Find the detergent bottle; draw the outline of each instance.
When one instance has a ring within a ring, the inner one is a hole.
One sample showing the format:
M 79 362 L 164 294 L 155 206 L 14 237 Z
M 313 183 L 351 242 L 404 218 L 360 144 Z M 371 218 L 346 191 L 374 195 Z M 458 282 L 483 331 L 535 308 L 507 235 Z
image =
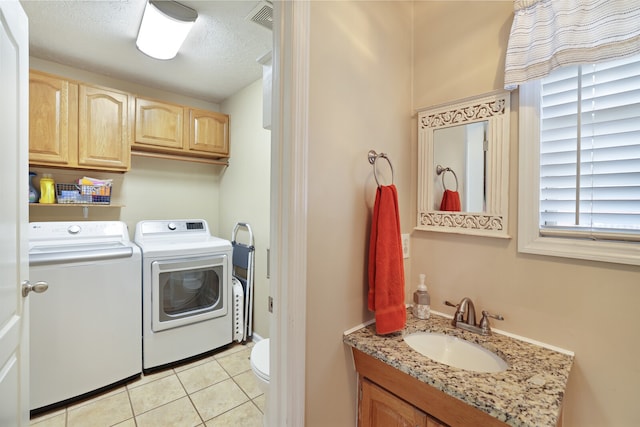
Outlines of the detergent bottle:
M 43 174 L 43 175 L 40 181 L 41 195 L 38 203 L 45 204 L 55 204 L 55 184 L 53 179 L 50 174 Z
M 35 172 L 29 171 L 29 193 L 28 191 L 29 197 L 29 203 L 37 203 L 39 198 L 39 194 L 33 183 L 33 178 L 38 175 Z

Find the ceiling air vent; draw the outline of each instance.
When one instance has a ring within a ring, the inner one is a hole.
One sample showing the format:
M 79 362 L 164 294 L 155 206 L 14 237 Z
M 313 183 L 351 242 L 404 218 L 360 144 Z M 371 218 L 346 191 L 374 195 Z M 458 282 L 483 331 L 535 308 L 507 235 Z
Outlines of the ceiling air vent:
M 273 7 L 271 2 L 265 1 L 260 1 L 254 8 L 251 12 L 246 18 L 246 19 L 258 24 L 272 31 L 273 17 Z

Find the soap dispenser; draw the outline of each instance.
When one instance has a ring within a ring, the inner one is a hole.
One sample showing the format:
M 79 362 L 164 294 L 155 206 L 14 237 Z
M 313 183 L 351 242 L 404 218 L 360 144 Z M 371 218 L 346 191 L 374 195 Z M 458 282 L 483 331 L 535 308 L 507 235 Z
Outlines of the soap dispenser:
M 419 274 L 419 283 L 413 297 L 414 304 L 413 305 L 413 314 L 416 318 L 423 319 L 428 319 L 430 316 L 430 296 L 427 290 L 427 287 L 425 283 L 425 274 Z

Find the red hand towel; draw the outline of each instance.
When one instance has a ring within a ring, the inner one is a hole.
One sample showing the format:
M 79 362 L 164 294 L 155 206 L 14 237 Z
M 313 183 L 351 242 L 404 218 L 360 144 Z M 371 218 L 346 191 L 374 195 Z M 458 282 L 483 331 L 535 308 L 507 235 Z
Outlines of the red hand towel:
M 443 211 L 461 211 L 461 204 L 459 194 L 457 191 L 445 190 L 443 196 L 441 203 L 440 210 Z
M 369 310 L 375 311 L 376 329 L 377 334 L 386 334 L 402 330 L 406 322 L 406 309 L 404 303 L 404 297 L 405 281 L 397 195 L 397 191 L 394 185 L 378 187 L 375 199 L 370 238 L 368 274 L 369 282 L 368 304 Z

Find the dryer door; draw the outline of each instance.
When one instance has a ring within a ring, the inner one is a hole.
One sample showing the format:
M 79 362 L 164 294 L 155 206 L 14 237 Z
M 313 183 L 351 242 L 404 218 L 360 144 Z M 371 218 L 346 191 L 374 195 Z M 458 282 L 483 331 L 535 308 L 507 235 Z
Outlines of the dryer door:
M 220 254 L 199 258 L 192 258 L 163 261 L 155 261 L 151 262 L 152 288 L 152 331 L 160 331 L 227 315 L 229 308 L 226 304 L 229 278 L 227 268 L 228 258 L 226 254 Z

